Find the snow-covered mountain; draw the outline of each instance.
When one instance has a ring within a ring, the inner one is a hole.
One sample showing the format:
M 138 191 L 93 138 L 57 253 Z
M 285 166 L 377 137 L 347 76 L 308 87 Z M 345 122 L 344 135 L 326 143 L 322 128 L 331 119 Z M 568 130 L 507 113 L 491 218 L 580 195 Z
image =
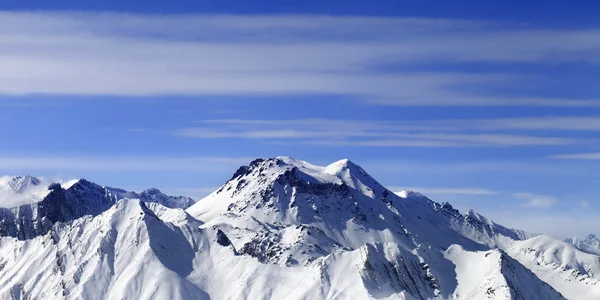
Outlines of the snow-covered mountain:
M 269 159 L 259 159 L 237 170 L 231 179 L 216 191 L 185 210 L 166 208 L 160 201 L 120 200 L 115 194 L 123 198 L 139 198 L 116 189 L 104 189 L 105 194 L 90 193 L 83 186 L 76 189 L 55 186 L 41 203 L 47 218 L 59 216 L 46 232 L 20 238 L 0 237 L 0 298 L 88 299 L 92 298 L 121 299 L 600 299 L 600 257 L 584 252 L 565 242 L 501 226 L 472 211 L 462 214 L 447 203 L 439 204 L 418 193 L 406 192 L 396 195 L 381 185 L 360 167 L 346 159 L 321 168 L 286 156 Z M 70 202 L 88 206 L 97 214 L 70 209 Z M 103 210 L 107 198 L 112 199 L 109 208 Z M 77 192 L 81 201 L 69 200 Z
M 0 207 L 14 207 L 23 204 L 41 201 L 48 193 L 48 188 L 49 183 L 45 182 L 43 179 L 31 176 L 4 176 L 0 177 Z
M 0 236 L 11 236 L 22 240 L 45 234 L 49 231 L 54 223 L 71 221 L 87 215 L 95 216 L 105 211 L 115 204 L 119 199 L 138 199 L 145 202 L 155 202 L 167 207 L 176 208 L 186 208 L 195 203 L 191 198 L 168 196 L 155 189 L 149 189 L 141 193 L 137 193 L 98 185 L 84 179 L 73 180 L 62 183 L 53 183 L 31 176 L 21 176 L 11 177 L 5 176 L 0 184 L 0 190 L 4 198 L 0 200 Z
M 587 252 L 593 254 L 600 255 L 600 239 L 593 234 L 589 234 L 585 239 L 573 238 L 566 239 L 565 242 L 566 242 L 573 245 L 579 249 L 585 252 Z

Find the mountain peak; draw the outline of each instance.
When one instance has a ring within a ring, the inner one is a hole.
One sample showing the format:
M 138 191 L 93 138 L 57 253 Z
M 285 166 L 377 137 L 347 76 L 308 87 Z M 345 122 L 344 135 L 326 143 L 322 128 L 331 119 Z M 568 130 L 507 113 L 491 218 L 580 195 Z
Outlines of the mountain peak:
M 162 195 L 163 193 L 157 188 L 148 188 L 142 192 L 142 194 L 155 195 Z
M 12 178 L 8 183 L 12 190 L 16 192 L 21 192 L 33 186 L 37 186 L 41 184 L 42 180 L 36 177 L 28 175 L 24 175 L 26 176 L 17 176 Z
M 260 158 L 252 161 L 249 165 L 240 167 L 227 183 L 214 193 L 199 201 L 189 211 L 195 216 L 200 217 L 204 221 L 217 217 L 221 214 L 235 210 L 242 211 L 248 211 L 250 206 L 262 210 L 266 208 L 270 210 L 290 211 L 288 206 L 295 207 L 297 202 L 284 203 L 280 200 L 291 196 L 298 191 L 315 193 L 307 197 L 325 197 L 330 193 L 337 193 L 350 195 L 354 191 L 370 199 L 385 199 L 391 192 L 387 190 L 360 167 L 347 159 L 340 160 L 326 166 L 319 166 L 287 156 L 280 156 L 266 159 Z M 266 207 L 263 203 L 269 199 L 278 199 Z M 271 196 L 282 193 L 280 198 Z M 311 210 L 318 210 L 315 205 Z
M 0 207 L 13 207 L 29 203 L 41 201 L 48 192 L 42 179 L 28 175 L 24 176 L 4 176 L 0 177 Z
M 426 196 L 418 192 L 409 190 L 404 190 L 396 193 L 396 195 L 403 199 L 412 198 L 427 198 Z
M 349 170 L 352 172 L 364 172 L 361 167 L 357 165 L 351 161 L 347 158 L 346 158 L 339 160 L 326 166 L 324 172 L 330 174 L 334 175 L 339 173 L 345 170 Z
M 141 199 L 145 202 L 155 202 L 160 204 L 166 207 L 175 208 L 180 208 L 184 209 L 194 204 L 195 202 L 192 198 L 181 196 L 173 196 L 167 195 L 158 189 L 156 188 L 150 188 L 143 191 L 138 195 L 133 194 L 135 193 L 130 193 L 126 196 L 133 197 L 137 197 Z
M 60 182 L 60 186 L 64 189 L 68 189 L 79 182 L 82 179 L 71 179 L 73 180 L 62 181 Z
M 355 189 L 359 190 L 368 195 L 372 195 L 374 197 L 382 195 L 386 189 L 378 182 L 366 172 L 363 168 L 346 158 L 328 165 L 324 169 L 322 173 L 332 175 L 342 180 L 342 182 Z

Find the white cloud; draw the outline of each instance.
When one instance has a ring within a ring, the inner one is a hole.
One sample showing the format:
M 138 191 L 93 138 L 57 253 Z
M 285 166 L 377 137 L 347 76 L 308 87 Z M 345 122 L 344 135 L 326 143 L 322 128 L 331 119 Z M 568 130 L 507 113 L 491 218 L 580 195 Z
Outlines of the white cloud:
M 474 125 L 480 128 L 489 129 L 515 129 L 538 130 L 577 130 L 600 131 L 600 117 L 562 116 L 564 117 L 547 117 L 525 118 L 506 118 L 500 119 L 478 120 L 469 123 L 470 125 Z
M 390 187 L 390 189 L 396 193 L 403 191 L 415 191 L 425 195 L 488 195 L 495 195 L 499 192 L 483 188 L 458 188 L 436 187 Z
M 443 132 L 454 129 L 442 128 L 435 125 L 428 126 L 424 121 L 406 122 L 363 120 L 306 119 L 284 120 L 254 120 L 224 119 L 222 120 L 205 120 L 202 127 L 192 127 L 175 130 L 173 134 L 177 136 L 208 139 L 225 138 L 263 139 L 267 140 L 280 139 L 317 145 L 334 146 L 398 147 L 497 147 L 520 146 L 552 146 L 585 143 L 590 141 L 561 137 L 492 133 L 465 133 Z
M 490 84 L 516 84 L 524 79 L 514 74 L 435 72 L 416 71 L 378 72 L 377 68 L 390 64 L 412 64 L 439 62 L 524 62 L 537 64 L 578 61 L 593 63 L 600 62 L 600 30 L 584 30 L 532 29 L 506 24 L 452 20 L 286 15 L 264 16 L 222 15 L 148 15 L 70 12 L 0 12 L 0 65 L 0 94 L 22 95 L 39 93 L 48 94 L 113 95 L 138 96 L 174 94 L 222 95 L 344 94 L 375 103 L 401 105 L 520 105 L 599 106 L 599 100 L 555 99 L 528 97 L 492 97 L 458 91 L 457 87 L 484 87 Z
M 485 119 L 443 119 L 406 121 L 390 120 L 354 120 L 332 119 L 302 119 L 282 120 L 272 119 L 268 120 L 244 119 L 218 119 L 202 120 L 201 123 L 208 124 L 245 127 L 256 126 L 281 126 L 301 128 L 318 127 L 322 129 L 339 128 L 350 128 L 355 131 L 391 130 L 401 131 L 420 130 L 450 131 L 465 130 L 481 131 L 488 130 L 529 130 L 533 131 L 564 130 L 600 131 L 600 117 L 564 116 L 547 116 L 542 117 L 501 118 Z
M 535 210 L 493 209 L 486 209 L 478 211 L 493 221 L 508 227 L 520 229 L 531 232 L 542 233 L 560 239 L 572 237 L 584 237 L 591 233 L 597 232 L 600 227 L 600 219 L 597 218 L 597 212 L 582 213 L 580 209 L 578 212 L 566 211 L 551 212 L 546 210 Z
M 580 204 L 581 204 L 581 208 L 585 209 L 589 209 L 591 206 L 589 202 L 590 201 L 584 200 L 582 200 Z
M 558 130 L 583 131 L 600 131 L 600 117 L 564 116 L 547 116 L 543 117 L 500 118 L 488 119 L 446 119 L 428 120 L 406 121 L 397 122 L 396 125 L 400 125 L 409 127 L 425 128 L 448 131 L 465 130 L 481 131 L 500 130 L 521 131 L 519 130 L 540 131 L 554 131 Z
M 559 159 L 580 160 L 600 160 L 600 152 L 591 152 L 589 153 L 581 153 L 565 154 L 549 156 L 549 158 Z
M 530 193 L 526 193 L 520 192 L 522 193 L 514 193 L 513 195 L 518 198 L 527 201 L 522 205 L 525 207 L 530 207 L 534 208 L 537 207 L 541 208 L 545 208 L 553 206 L 558 203 L 558 199 L 554 197 L 546 195 L 534 194 Z
M 492 134 L 451 134 L 429 133 L 421 133 L 417 134 L 397 134 L 395 139 L 389 137 L 385 139 L 360 141 L 336 140 L 326 140 L 308 141 L 312 144 L 336 146 L 356 146 L 379 147 L 395 147 L 399 146 L 408 147 L 499 147 L 522 146 L 546 146 L 565 145 L 577 143 L 576 139 L 563 138 L 543 137 L 520 135 Z
M 27 171 L 31 170 L 74 171 L 90 170 L 91 171 L 181 171 L 216 170 L 223 169 L 224 165 L 233 167 L 246 164 L 252 160 L 251 158 L 215 157 L 141 157 L 137 156 L 125 157 L 93 157 L 71 156 L 42 156 L 36 157 L 14 156 L 0 156 L 0 169 L 8 170 Z

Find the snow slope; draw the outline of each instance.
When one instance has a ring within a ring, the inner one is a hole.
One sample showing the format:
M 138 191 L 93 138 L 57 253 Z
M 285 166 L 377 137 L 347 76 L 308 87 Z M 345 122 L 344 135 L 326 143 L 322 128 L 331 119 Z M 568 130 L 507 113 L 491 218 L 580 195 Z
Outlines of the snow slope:
M 550 286 L 542 281 L 528 269 L 500 250 L 494 250 L 474 252 L 466 251 L 459 245 L 454 245 L 446 251 L 446 256 L 456 265 L 458 286 L 452 297 L 456 299 L 471 299 L 475 300 L 488 299 L 557 299 L 565 299 L 559 294 Z
M 379 264 L 393 265 L 386 259 L 392 259 L 398 248 L 391 245 L 391 252 L 386 253 L 381 245 L 375 248 L 367 246 L 353 251 L 339 252 L 306 267 L 288 267 L 263 264 L 249 256 L 237 254 L 231 246 L 218 244 L 216 230 L 199 228 L 200 223 L 192 218 L 181 218 L 176 222 L 167 222 L 142 202 L 122 200 L 105 212 L 95 217 L 83 217 L 67 224 L 58 223 L 49 234 L 24 241 L 11 238 L 0 238 L 0 299 L 22 298 L 41 299 L 97 299 L 101 294 L 106 299 L 210 299 L 282 299 L 325 298 L 329 295 L 335 295 L 339 298 L 361 297 L 368 298 L 369 293 L 362 284 L 362 272 L 376 276 Z M 183 211 L 161 207 L 162 215 L 186 215 Z M 340 277 L 342 268 L 350 271 L 349 276 Z M 413 264 L 410 270 L 422 272 L 420 266 Z M 160 204 L 151 204 L 159 209 Z M 414 288 L 411 283 L 405 286 Z
M 179 227 L 162 221 L 140 201 L 121 201 L 102 214 L 95 217 L 84 217 L 67 224 L 58 224 L 46 235 L 23 241 L 12 238 L 0 238 L 0 297 L 4 299 L 96 299 L 103 294 L 103 299 L 208 299 L 207 294 L 184 278 L 193 270 L 192 264 L 195 254 L 202 245 L 191 232 L 198 232 L 197 226 L 187 223 Z
M 501 226 L 474 212 L 462 214 L 447 203 L 439 204 L 418 193 L 406 192 L 396 195 L 381 185 L 357 165 L 346 159 L 323 167 L 286 157 L 269 159 L 259 159 L 237 170 L 231 179 L 215 192 L 185 210 L 169 208 L 162 204 L 182 203 L 159 200 L 161 195 L 149 192 L 150 202 L 126 198 L 139 198 L 139 194 L 111 188 L 98 189 L 93 184 L 80 181 L 54 188 L 36 207 L 50 223 L 42 223 L 46 230 L 23 236 L 0 238 L 0 299 L 290 299 L 565 299 L 598 299 L 600 285 L 596 284 L 599 258 L 560 241 Z
M 567 243 L 545 236 L 539 236 L 523 241 L 505 240 L 505 244 L 502 247 L 507 253 L 533 272 L 542 280 L 548 283 L 568 299 L 589 300 L 600 299 L 600 257 L 592 254 L 586 253 Z

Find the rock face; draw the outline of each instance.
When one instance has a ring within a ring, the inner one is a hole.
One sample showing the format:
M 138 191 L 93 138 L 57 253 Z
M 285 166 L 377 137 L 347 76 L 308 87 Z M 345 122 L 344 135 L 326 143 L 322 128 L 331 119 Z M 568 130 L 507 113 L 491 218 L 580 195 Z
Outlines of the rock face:
M 67 186 L 53 185 L 44 201 L 31 205 L 31 218 L 23 218 L 22 207 L 10 209 L 12 229 L 16 233 L 0 239 L 0 299 L 25 298 L 66 299 L 95 298 L 102 294 L 105 299 L 447 299 L 562 299 L 600 299 L 600 261 L 598 257 L 581 251 L 566 243 L 501 226 L 472 211 L 462 214 L 447 203 L 437 203 L 418 193 L 406 192 L 396 195 L 381 185 L 359 166 L 346 159 L 321 167 L 287 157 L 256 160 L 238 169 L 229 181 L 212 194 L 185 210 L 168 208 L 163 205 L 187 205 L 186 199 L 166 197 L 155 189 L 138 194 L 81 181 Z

